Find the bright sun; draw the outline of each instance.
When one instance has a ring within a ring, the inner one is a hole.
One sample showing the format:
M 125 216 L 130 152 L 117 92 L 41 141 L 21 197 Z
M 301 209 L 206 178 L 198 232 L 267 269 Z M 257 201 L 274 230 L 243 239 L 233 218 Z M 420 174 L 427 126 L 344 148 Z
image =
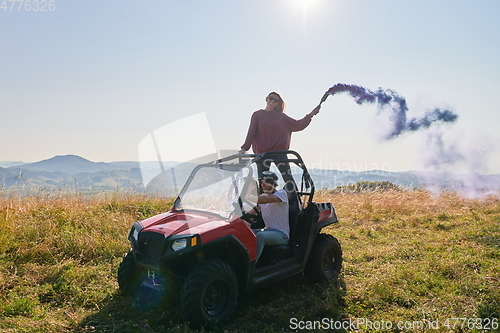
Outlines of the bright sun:
M 307 8 L 308 7 L 316 1 L 314 0 L 295 0 L 297 4 L 303 7 L 303 8 Z

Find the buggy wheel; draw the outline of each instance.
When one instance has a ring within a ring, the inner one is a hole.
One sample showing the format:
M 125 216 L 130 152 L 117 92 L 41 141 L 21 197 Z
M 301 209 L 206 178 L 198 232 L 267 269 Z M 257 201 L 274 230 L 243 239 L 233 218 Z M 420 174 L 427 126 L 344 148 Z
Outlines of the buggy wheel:
M 304 273 L 307 279 L 311 282 L 316 283 L 337 278 L 340 272 L 342 263 L 342 253 L 341 246 L 337 239 L 330 235 L 326 234 L 318 234 L 316 238 L 306 267 Z
M 237 302 L 238 292 L 238 286 L 237 279 L 231 267 L 225 262 L 221 260 L 215 259 L 205 261 L 195 266 L 190 272 L 184 284 L 181 295 L 180 310 L 185 320 L 189 322 L 190 326 L 197 328 L 203 325 L 209 325 L 218 324 L 228 320 L 230 316 L 233 312 Z
M 118 279 L 119 289 L 124 296 L 130 296 L 135 294 L 138 290 L 141 285 L 147 274 L 146 270 L 140 268 L 135 264 L 135 260 L 132 251 L 129 251 L 123 258 L 118 270 Z

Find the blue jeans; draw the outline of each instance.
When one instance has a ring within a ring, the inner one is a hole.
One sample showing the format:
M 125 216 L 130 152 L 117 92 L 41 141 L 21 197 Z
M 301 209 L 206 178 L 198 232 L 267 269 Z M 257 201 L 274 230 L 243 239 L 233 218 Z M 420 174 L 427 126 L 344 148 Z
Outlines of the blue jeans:
M 256 244 L 257 249 L 256 258 L 256 263 L 263 252 L 264 246 L 281 245 L 287 245 L 289 240 L 285 233 L 281 231 L 277 230 L 269 230 L 266 229 L 262 230 L 256 231 L 256 239 L 257 237 Z

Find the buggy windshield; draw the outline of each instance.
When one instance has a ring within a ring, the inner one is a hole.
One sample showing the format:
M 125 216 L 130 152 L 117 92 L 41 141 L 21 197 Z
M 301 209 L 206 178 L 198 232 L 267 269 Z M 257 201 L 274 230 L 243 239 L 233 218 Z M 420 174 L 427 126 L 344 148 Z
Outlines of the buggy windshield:
M 229 219 L 233 217 L 242 215 L 242 209 L 248 211 L 256 205 L 245 198 L 257 195 L 257 183 L 253 176 L 253 170 L 250 166 L 244 165 L 238 165 L 204 164 L 195 168 L 180 193 L 175 203 L 174 210 L 191 210 L 204 211 L 216 214 L 225 219 Z

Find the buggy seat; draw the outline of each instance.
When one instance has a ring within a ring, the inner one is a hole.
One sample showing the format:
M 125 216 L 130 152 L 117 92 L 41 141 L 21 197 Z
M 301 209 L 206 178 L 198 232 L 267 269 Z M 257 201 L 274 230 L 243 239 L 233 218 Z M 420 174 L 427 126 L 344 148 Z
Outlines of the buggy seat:
M 268 256 L 275 257 L 279 257 L 287 255 L 296 244 L 299 216 L 301 209 L 299 200 L 298 195 L 295 189 L 294 185 L 292 190 L 286 189 L 287 193 L 289 208 L 289 224 L 290 228 L 289 241 L 287 245 L 282 245 L 264 246 L 264 253 Z

